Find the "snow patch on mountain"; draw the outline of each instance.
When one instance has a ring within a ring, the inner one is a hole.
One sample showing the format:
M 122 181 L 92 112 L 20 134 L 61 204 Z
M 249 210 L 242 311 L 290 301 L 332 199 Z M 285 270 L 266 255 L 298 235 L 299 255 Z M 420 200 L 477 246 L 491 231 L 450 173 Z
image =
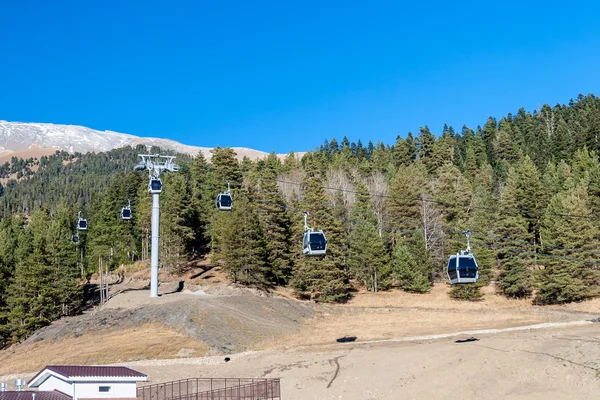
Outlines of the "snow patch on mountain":
M 156 146 L 186 154 L 195 155 L 201 150 L 206 158 L 210 159 L 213 154 L 209 153 L 212 148 L 186 145 L 170 139 L 138 137 L 138 136 L 110 131 L 100 131 L 81 126 L 44 123 L 34 123 L 12 122 L 0 120 L 0 150 L 15 152 L 23 150 L 44 148 L 62 150 L 72 153 L 77 152 L 85 153 L 90 152 L 103 152 L 126 146 L 134 147 L 140 144 L 148 146 Z M 240 159 L 246 156 L 253 159 L 266 157 L 269 153 L 241 147 L 233 147 Z

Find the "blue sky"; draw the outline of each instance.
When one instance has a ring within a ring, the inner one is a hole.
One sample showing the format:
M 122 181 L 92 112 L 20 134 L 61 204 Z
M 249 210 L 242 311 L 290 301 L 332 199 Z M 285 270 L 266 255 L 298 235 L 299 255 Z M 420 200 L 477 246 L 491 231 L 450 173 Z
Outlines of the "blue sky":
M 474 128 L 489 116 L 501 116 L 524 107 L 530 111 L 543 104 L 566 103 L 580 93 L 600 93 L 600 6 L 594 2 L 483 2 L 415 2 L 409 5 L 396 1 L 238 1 L 218 2 L 196 1 L 19 1 L 0 2 L 0 120 L 75 124 L 145 136 L 164 137 L 199 146 L 241 146 L 282 153 L 312 149 L 331 138 L 393 143 L 397 137 L 427 124 L 437 134 L 445 122 L 459 130 L 463 123 Z

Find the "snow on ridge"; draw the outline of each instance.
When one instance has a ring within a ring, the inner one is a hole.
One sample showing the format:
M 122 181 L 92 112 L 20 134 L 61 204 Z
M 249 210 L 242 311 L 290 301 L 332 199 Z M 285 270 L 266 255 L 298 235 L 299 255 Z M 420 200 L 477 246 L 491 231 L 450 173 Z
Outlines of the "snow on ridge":
M 102 131 L 78 125 L 43 123 L 11 122 L 0 120 L 0 148 L 9 151 L 17 151 L 32 148 L 52 148 L 64 150 L 72 153 L 102 152 L 126 146 L 134 147 L 139 144 L 146 145 L 155 145 L 167 149 L 189 154 L 195 156 L 200 150 L 208 160 L 212 158 L 211 148 L 188 145 L 167 138 L 142 137 L 108 130 Z M 244 147 L 232 147 L 240 159 L 246 156 L 252 159 L 267 157 L 269 153 Z

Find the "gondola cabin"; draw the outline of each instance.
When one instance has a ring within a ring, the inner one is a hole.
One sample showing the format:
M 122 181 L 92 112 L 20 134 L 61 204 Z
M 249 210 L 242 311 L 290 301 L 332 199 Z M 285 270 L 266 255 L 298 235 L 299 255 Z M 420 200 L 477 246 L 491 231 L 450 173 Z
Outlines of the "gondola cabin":
M 79 236 L 76 234 L 71 236 L 71 241 L 76 244 L 77 243 L 79 242 Z
M 305 255 L 316 256 L 325 255 L 327 250 L 327 241 L 323 231 L 314 231 L 310 230 L 310 231 L 305 232 L 303 240 L 303 254 Z
M 78 222 L 77 229 L 82 231 L 87 230 L 88 224 L 86 219 L 79 218 Z
M 130 220 L 132 217 L 132 212 L 130 208 L 128 207 L 123 207 L 121 211 L 121 219 L 126 220 Z
M 231 194 L 224 193 L 220 193 L 217 197 L 216 202 L 217 209 L 220 211 L 227 211 L 232 210 L 232 199 Z
M 462 251 L 459 253 L 451 256 L 448 263 L 447 272 L 451 284 L 476 283 L 479 277 L 478 270 L 478 266 L 474 255 L 468 252 Z
M 160 179 L 158 178 L 151 178 L 149 182 L 148 188 L 148 192 L 151 194 L 160 194 L 162 190 L 162 183 Z

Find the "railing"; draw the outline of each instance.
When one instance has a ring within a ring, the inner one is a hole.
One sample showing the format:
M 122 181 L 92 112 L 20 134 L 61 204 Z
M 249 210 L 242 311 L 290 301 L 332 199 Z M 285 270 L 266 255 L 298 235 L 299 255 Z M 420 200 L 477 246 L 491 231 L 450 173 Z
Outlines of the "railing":
M 194 378 L 144 386 L 137 388 L 137 399 L 140 400 L 281 400 L 280 393 L 280 380 L 277 378 L 272 379 L 234 378 Z

